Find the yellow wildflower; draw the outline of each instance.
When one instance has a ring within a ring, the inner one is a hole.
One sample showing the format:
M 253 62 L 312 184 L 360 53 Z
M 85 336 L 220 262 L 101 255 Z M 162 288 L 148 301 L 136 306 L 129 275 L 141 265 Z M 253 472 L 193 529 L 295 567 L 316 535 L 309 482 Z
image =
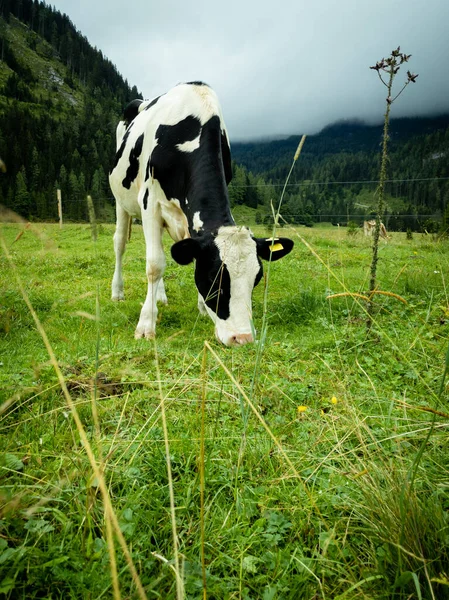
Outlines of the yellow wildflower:
M 299 405 L 297 411 L 298 409 L 298 413 L 300 413 L 305 412 L 308 408 L 307 406 L 301 405 Z
M 331 403 L 335 405 L 338 403 L 338 400 L 334 395 L 331 399 Z

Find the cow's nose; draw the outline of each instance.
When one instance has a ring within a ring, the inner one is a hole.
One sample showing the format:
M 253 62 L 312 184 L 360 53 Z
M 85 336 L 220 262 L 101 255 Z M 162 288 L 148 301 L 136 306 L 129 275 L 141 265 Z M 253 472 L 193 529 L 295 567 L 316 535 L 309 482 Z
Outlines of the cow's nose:
M 248 343 L 252 343 L 254 340 L 252 333 L 246 333 L 244 334 L 236 334 L 232 336 L 231 336 L 229 341 L 230 345 L 243 345 Z

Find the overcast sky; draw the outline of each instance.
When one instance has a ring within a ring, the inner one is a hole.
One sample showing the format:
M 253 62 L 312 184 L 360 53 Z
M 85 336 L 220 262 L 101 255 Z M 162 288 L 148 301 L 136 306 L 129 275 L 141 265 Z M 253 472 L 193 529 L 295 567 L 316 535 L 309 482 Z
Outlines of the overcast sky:
M 393 106 L 392 116 L 422 115 L 449 112 L 449 0 L 227 0 L 215 3 L 208 0 L 51 0 L 51 5 L 68 15 L 78 30 L 112 62 L 131 86 L 135 84 L 146 98 L 156 97 L 181 81 L 202 80 L 212 86 L 219 95 L 231 141 L 289 134 L 315 133 L 327 124 L 342 119 L 358 118 L 372 122 L 381 122 L 385 104 L 386 90 L 370 67 L 400 44 L 402 51 L 413 56 L 396 77 L 398 87 L 405 81 L 407 69 L 419 74 L 417 82 L 409 86 Z

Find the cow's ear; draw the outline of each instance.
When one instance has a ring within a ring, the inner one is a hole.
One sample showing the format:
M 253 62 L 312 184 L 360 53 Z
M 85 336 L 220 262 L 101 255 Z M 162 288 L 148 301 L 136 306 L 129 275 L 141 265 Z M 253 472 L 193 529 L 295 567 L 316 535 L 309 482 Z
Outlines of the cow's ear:
M 173 258 L 178 264 L 182 265 L 186 265 L 191 263 L 198 256 L 199 250 L 199 245 L 197 241 L 190 238 L 186 238 L 174 244 L 171 248 L 171 254 Z
M 289 253 L 290 253 L 294 246 L 294 242 L 287 238 L 269 238 L 267 239 L 255 238 L 257 249 L 257 253 L 259 257 L 265 260 L 270 260 L 270 255 L 272 261 L 279 260 Z

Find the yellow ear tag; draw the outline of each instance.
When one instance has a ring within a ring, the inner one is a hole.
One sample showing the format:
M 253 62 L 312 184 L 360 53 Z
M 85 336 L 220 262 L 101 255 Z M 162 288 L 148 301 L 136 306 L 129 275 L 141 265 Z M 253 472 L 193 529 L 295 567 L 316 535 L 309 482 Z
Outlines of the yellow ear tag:
M 269 248 L 271 252 L 275 252 L 284 249 L 281 243 L 276 243 L 272 245 Z

